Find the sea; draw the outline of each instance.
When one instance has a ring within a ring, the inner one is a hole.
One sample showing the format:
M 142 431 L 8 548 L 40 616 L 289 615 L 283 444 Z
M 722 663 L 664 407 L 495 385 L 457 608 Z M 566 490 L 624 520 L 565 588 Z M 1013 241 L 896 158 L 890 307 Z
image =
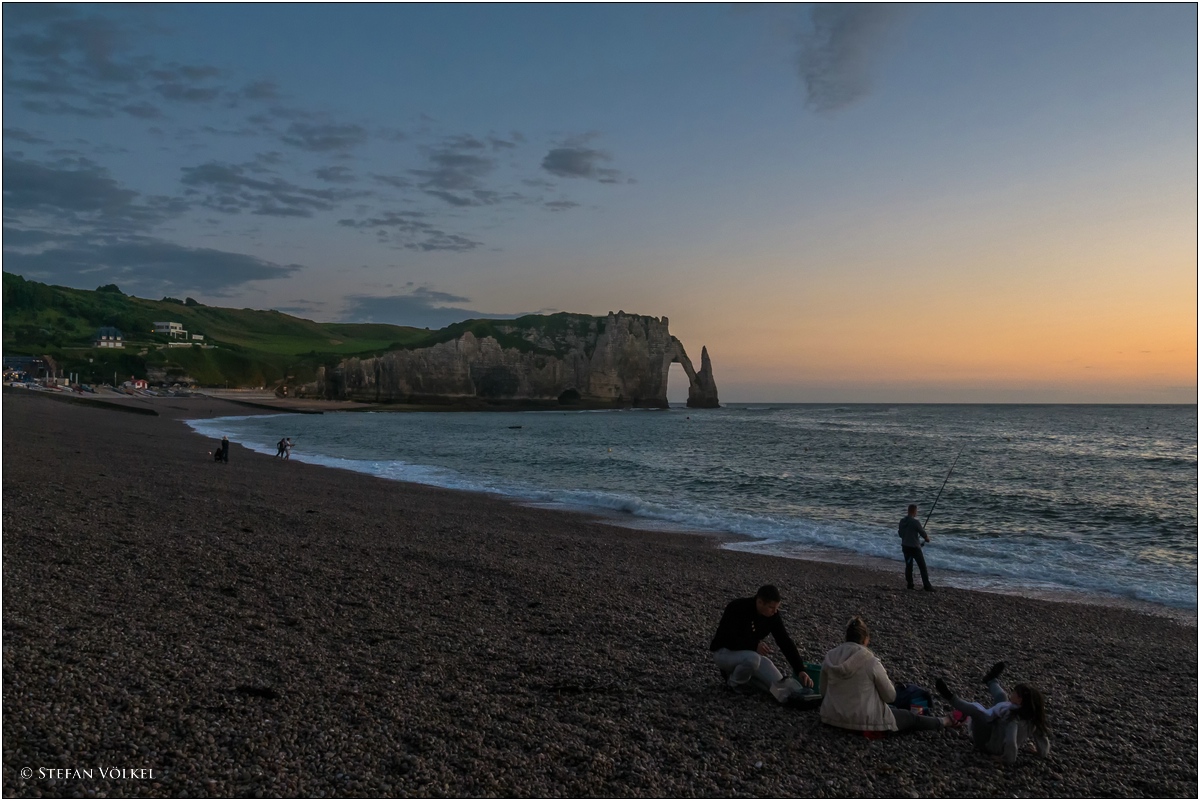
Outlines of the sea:
M 924 550 L 934 584 L 1141 608 L 1195 621 L 1197 598 L 1197 406 L 1124 405 L 853 405 L 736 403 L 717 409 L 410 413 L 384 412 L 260 415 L 190 421 L 193 430 L 218 440 L 222 435 L 256 451 L 274 455 L 279 439 L 288 435 L 296 445 L 290 458 L 403 481 L 505 496 L 519 502 L 592 512 L 621 525 L 726 535 L 723 547 L 777 556 L 873 566 L 895 571 L 901 587 L 903 566 L 897 529 L 908 503 L 918 503 L 932 541 Z

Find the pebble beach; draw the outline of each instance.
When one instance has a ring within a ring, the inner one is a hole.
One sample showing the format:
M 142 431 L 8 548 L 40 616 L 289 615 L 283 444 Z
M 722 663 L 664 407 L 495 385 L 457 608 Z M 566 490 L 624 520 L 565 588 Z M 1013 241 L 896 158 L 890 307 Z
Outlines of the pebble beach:
M 723 550 L 711 536 L 625 529 L 581 514 L 525 507 L 492 497 L 403 483 L 253 453 L 233 443 L 228 465 L 212 462 L 213 441 L 190 432 L 183 419 L 247 414 L 248 407 L 210 398 L 153 398 L 125 404 L 156 415 L 8 390 L 3 395 L 3 788 L 5 797 L 1197 797 L 1197 633 L 1194 625 L 1138 611 L 947 588 L 933 594 L 906 591 L 899 558 L 892 572 Z M 768 582 L 781 588 L 784 620 L 803 657 L 816 662 L 840 641 L 848 618 L 860 614 L 872 628 L 872 646 L 894 681 L 932 686 L 939 675 L 971 701 L 988 699 L 978 678 L 995 660 L 1007 660 L 1006 681 L 1036 684 L 1047 696 L 1052 748 L 1045 760 L 1025 752 L 1011 768 L 973 751 L 965 730 L 907 734 L 876 740 L 821 725 L 818 714 L 731 692 L 723 684 L 707 647 L 724 605 Z

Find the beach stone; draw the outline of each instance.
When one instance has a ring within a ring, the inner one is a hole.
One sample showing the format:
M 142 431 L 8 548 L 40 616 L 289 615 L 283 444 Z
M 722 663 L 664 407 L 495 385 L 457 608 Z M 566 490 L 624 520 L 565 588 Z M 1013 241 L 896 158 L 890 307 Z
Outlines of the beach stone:
M 1125 610 L 946 589 L 930 602 L 894 591 L 895 576 L 859 569 L 720 550 L 705 536 L 624 530 L 569 512 L 518 507 L 493 498 L 392 482 L 242 451 L 221 474 L 196 457 L 200 440 L 174 418 L 198 411 L 165 409 L 159 418 L 3 396 L 4 687 L 5 796 L 292 797 L 498 796 L 1017 797 L 1197 796 L 1195 628 Z M 962 732 L 906 734 L 873 741 L 820 724 L 818 714 L 780 707 L 771 698 L 737 696 L 721 686 L 707 645 L 725 602 L 770 580 L 783 590 L 785 620 L 804 658 L 815 661 L 840 641 L 847 618 L 861 613 L 873 628 L 872 648 L 894 677 L 927 685 L 943 674 L 970 700 L 988 701 L 978 676 L 996 658 L 1010 661 L 1004 679 L 1036 683 L 1048 696 L 1054 747 L 1047 761 L 1024 752 L 1013 769 L 974 752 Z M 153 782 L 21 781 L 25 765 L 73 767 L 88 764 L 154 768 Z M 1129 681 L 1129 665 L 1153 665 L 1154 683 Z M 245 408 L 207 400 L 215 414 L 245 414 Z M 237 687 L 276 692 L 271 699 Z

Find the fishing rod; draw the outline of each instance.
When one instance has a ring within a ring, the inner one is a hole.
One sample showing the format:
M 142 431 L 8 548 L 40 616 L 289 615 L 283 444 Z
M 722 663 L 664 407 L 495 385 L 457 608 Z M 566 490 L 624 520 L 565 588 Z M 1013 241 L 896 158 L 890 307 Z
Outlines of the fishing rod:
M 929 512 L 922 526 L 924 528 L 927 524 L 933 512 L 945 486 L 956 465 L 958 460 L 967 445 L 965 443 L 956 456 L 941 487 Z

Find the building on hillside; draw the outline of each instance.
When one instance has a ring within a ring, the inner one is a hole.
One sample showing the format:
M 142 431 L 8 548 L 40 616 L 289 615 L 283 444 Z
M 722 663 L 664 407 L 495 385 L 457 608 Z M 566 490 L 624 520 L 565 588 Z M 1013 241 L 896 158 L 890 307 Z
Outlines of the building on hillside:
M 203 334 L 197 334 L 193 333 L 190 338 L 195 342 L 203 342 L 205 338 Z
M 154 333 L 167 335 L 174 339 L 188 339 L 188 333 L 183 327 L 182 323 L 176 322 L 154 322 Z
M 48 377 L 52 375 L 52 369 L 43 358 L 23 356 L 11 357 L 5 356 L 3 360 L 3 367 L 5 374 L 18 373 L 25 377 L 35 379 Z
M 123 348 L 123 334 L 119 329 L 110 326 L 106 326 L 98 329 L 93 338 L 93 347 L 102 348 Z

